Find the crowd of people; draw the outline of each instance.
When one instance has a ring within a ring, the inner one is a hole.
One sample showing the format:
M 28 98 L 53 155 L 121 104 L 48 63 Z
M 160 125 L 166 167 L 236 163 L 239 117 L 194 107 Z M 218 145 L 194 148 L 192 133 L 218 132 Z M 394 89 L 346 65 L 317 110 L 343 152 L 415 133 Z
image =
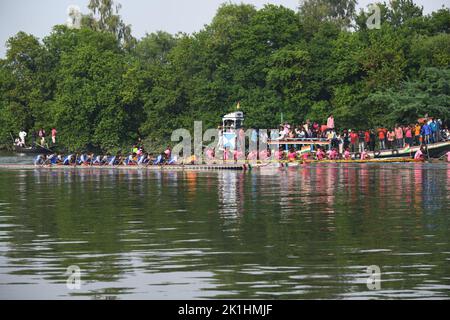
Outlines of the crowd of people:
M 415 146 L 425 145 L 450 140 L 450 134 L 448 128 L 443 126 L 442 120 L 430 118 L 423 119 L 415 124 L 407 125 L 397 125 L 390 129 L 383 127 L 375 129 L 357 130 L 349 129 L 345 129 L 340 132 L 336 130 L 333 114 L 328 118 L 327 125 L 320 125 L 316 122 L 312 122 L 308 120 L 305 124 L 297 126 L 292 126 L 286 123 L 280 126 L 281 136 L 277 139 L 281 141 L 292 139 L 319 139 L 331 141 L 330 148 L 338 148 L 340 154 L 344 154 L 344 151 L 348 149 L 353 153 L 357 152 L 361 153 L 366 150 L 373 151 L 377 150 L 400 149 Z
M 44 128 L 42 128 L 37 131 L 33 131 L 31 135 L 32 140 L 31 147 L 41 146 L 42 147 L 48 147 L 47 136 L 47 134 Z M 28 134 L 25 130 L 21 130 L 19 133 L 19 138 L 15 138 L 14 144 L 19 147 L 25 148 L 28 146 L 26 142 L 26 137 L 27 139 Z M 54 127 L 50 130 L 51 136 L 52 145 L 56 145 L 57 130 Z
M 280 125 L 280 136 L 276 138 L 282 144 L 287 141 L 299 141 L 300 146 L 302 141 L 313 140 L 331 142 L 327 147 L 319 147 L 313 152 L 303 152 L 295 146 L 283 150 L 280 146 L 280 152 L 275 155 L 276 159 L 285 160 L 304 160 L 312 158 L 316 160 L 352 160 L 356 159 L 366 160 L 370 159 L 369 152 L 389 150 L 407 150 L 415 146 L 420 146 L 415 155 L 416 160 L 422 160 L 425 156 L 427 145 L 450 140 L 450 132 L 440 119 L 428 118 L 419 119 L 415 124 L 407 125 L 396 125 L 392 128 L 381 127 L 376 129 L 357 130 L 351 129 L 337 130 L 333 114 L 328 119 L 326 125 L 321 125 L 317 122 L 312 122 L 308 120 L 303 125 L 293 126 L 287 123 Z
M 427 152 L 427 145 L 450 140 L 450 132 L 440 119 L 428 118 L 419 119 L 415 124 L 407 125 L 396 125 L 392 128 L 381 127 L 376 129 L 357 130 L 351 129 L 337 130 L 332 114 L 324 125 L 308 120 L 303 125 L 293 125 L 286 123 L 280 125 L 277 136 L 271 136 L 268 140 L 277 141 L 280 146 L 279 151 L 263 150 L 259 152 L 252 151 L 247 154 L 247 160 L 265 160 L 271 157 L 275 160 L 293 161 L 304 160 L 366 160 L 370 158 L 369 152 L 374 155 L 386 150 L 408 151 L 413 147 L 420 146 L 415 155 L 416 160 L 423 159 Z M 225 160 L 235 160 L 239 158 L 239 150 L 231 152 L 225 148 L 224 155 Z M 239 146 L 241 140 L 246 139 L 242 128 L 241 133 L 237 132 Z M 304 149 L 300 146 L 308 144 Z M 307 148 L 312 144 L 314 148 Z M 208 156 L 209 160 L 213 158 Z

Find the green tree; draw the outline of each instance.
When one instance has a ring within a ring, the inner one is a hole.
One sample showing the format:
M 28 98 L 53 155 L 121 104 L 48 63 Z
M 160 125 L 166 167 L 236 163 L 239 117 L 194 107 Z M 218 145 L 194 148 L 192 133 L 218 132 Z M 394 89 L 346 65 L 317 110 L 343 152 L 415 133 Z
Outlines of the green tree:
M 303 25 L 307 30 L 307 32 L 311 33 L 322 25 L 327 22 L 331 22 L 341 28 L 350 28 L 355 17 L 357 0 L 302 0 L 299 10 L 300 18 Z
M 135 47 L 136 40 L 132 35 L 131 25 L 128 25 L 124 23 L 119 14 L 121 8 L 120 4 L 115 4 L 113 0 L 89 0 L 88 9 L 90 9 L 91 13 L 82 17 L 82 25 L 97 31 L 106 32 L 113 34 L 125 49 L 129 50 Z

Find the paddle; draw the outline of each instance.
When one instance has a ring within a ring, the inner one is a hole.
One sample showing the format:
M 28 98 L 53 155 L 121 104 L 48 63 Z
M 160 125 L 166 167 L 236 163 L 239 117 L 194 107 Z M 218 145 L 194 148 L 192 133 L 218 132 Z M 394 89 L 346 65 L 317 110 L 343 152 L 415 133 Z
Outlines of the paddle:
M 53 150 L 47 148 L 43 146 L 38 143 L 35 144 L 40 147 L 41 147 L 41 148 L 53 153 Z
M 15 140 L 11 132 L 8 133 L 10 134 L 13 144 L 15 144 Z
M 445 154 L 443 155 L 437 159 L 439 161 L 444 160 L 445 157 L 447 157 L 447 154 Z

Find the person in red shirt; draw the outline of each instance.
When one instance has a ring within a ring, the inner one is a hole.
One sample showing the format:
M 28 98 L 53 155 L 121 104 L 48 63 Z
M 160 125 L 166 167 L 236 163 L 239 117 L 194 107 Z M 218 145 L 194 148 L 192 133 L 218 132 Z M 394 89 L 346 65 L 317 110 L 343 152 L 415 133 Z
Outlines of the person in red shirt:
M 386 148 L 385 141 L 386 137 L 385 132 L 383 129 L 379 129 L 378 132 L 378 136 L 380 144 L 380 148 L 381 150 L 385 150 Z
M 351 149 L 352 153 L 355 153 L 357 149 L 358 141 L 358 133 L 354 131 L 353 130 L 350 134 Z
M 369 145 L 370 139 L 370 132 L 371 131 L 367 130 L 365 132 L 365 140 L 366 146 Z

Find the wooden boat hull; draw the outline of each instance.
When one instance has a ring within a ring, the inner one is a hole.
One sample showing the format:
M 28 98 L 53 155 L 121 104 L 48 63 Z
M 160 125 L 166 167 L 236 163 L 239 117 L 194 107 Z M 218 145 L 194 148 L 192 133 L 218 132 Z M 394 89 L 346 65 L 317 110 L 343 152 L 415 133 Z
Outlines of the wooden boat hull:
M 420 146 L 415 146 L 408 149 L 399 149 L 379 151 L 373 152 L 369 152 L 369 156 L 374 159 L 378 159 L 401 158 L 401 157 L 408 158 L 413 158 L 415 154 L 420 148 Z M 428 145 L 428 152 L 430 158 L 438 158 L 450 151 L 450 141 L 445 141 L 447 142 L 442 142 Z M 315 141 L 311 140 L 307 141 L 300 141 L 270 141 L 268 145 L 308 145 L 325 146 L 331 143 L 324 141 Z
M 43 148 L 38 146 L 38 147 L 31 148 L 26 148 L 15 146 L 14 147 L 14 152 L 18 153 L 27 154 L 52 154 L 54 151 L 50 149 Z
M 418 150 L 420 149 L 420 146 L 410 147 L 410 150 L 402 149 L 381 151 L 375 152 L 370 152 L 369 154 L 371 158 L 380 159 L 386 159 L 403 157 L 408 158 L 413 158 Z M 450 141 L 445 141 L 447 142 L 442 142 L 434 144 L 431 144 L 427 146 L 430 159 L 431 158 L 438 158 L 450 151 Z
M 290 162 L 285 161 L 272 163 L 260 164 L 255 165 L 254 168 L 286 168 L 297 167 L 308 164 L 354 164 L 377 163 L 417 163 L 424 162 L 408 158 L 386 158 L 384 159 L 357 160 L 310 160 Z
M 7 170 L 56 170 L 58 171 L 71 170 L 90 171 L 88 170 L 105 171 L 113 170 L 120 171 L 227 171 L 246 171 L 251 169 L 248 165 L 232 165 L 228 164 L 218 165 L 173 165 L 161 166 L 157 165 L 151 166 L 108 166 L 68 165 L 35 165 L 13 164 L 0 164 L 0 169 Z

